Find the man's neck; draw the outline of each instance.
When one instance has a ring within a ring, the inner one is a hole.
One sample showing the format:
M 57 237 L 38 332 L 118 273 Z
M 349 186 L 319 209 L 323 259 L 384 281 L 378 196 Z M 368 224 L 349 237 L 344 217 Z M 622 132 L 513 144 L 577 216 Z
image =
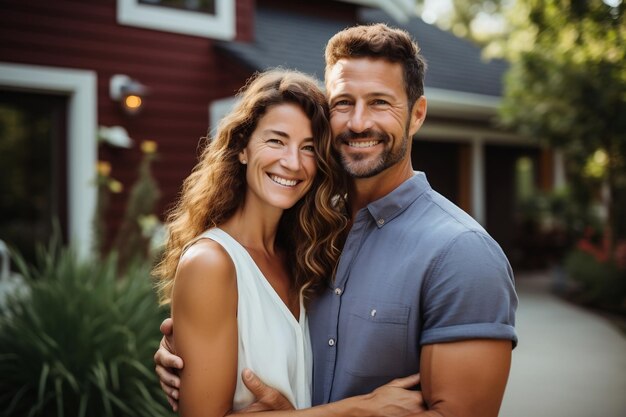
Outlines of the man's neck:
M 369 178 L 351 178 L 349 181 L 348 198 L 350 203 L 351 217 L 353 220 L 358 211 L 372 202 L 377 200 L 389 194 L 399 186 L 414 175 L 413 169 L 410 163 L 398 165 L 391 167 L 377 175 Z

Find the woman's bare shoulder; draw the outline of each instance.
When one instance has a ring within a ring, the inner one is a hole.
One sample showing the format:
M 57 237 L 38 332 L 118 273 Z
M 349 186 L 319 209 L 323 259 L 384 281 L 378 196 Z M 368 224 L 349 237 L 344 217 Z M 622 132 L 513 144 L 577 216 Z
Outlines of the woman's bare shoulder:
M 181 257 L 176 274 L 175 285 L 175 292 L 177 286 L 179 291 L 184 289 L 185 292 L 206 289 L 216 289 L 222 286 L 228 286 L 232 284 L 236 281 L 236 272 L 234 264 L 227 251 L 218 243 L 210 239 L 200 239 L 188 248 Z

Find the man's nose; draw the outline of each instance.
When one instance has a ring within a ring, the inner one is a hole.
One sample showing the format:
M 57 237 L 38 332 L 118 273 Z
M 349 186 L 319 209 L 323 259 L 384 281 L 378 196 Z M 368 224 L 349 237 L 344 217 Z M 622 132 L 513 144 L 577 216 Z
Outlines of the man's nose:
M 352 131 L 356 133 L 359 133 L 372 128 L 372 122 L 368 108 L 363 103 L 357 103 L 354 107 L 352 112 L 348 121 L 347 127 Z

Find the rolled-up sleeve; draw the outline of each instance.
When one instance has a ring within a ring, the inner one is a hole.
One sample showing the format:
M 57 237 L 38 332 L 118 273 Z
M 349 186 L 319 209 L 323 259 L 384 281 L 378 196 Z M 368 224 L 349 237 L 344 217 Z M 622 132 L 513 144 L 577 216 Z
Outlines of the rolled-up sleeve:
M 424 285 L 422 296 L 423 316 L 423 330 L 421 340 L 421 345 L 480 338 L 495 339 L 510 339 L 514 348 L 518 341 L 515 329 L 515 313 L 518 302 L 514 287 L 513 273 L 506 257 L 497 243 L 488 235 L 479 231 L 465 231 L 449 242 L 434 261 Z

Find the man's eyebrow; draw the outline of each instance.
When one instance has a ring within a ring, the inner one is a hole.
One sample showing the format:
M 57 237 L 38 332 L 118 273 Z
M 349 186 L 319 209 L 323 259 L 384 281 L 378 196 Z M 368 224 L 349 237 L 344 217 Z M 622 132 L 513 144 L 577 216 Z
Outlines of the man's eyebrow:
M 329 101 L 330 100 L 333 100 L 339 98 L 352 97 L 352 94 L 348 92 L 340 92 L 333 95 L 328 96 Z
M 366 93 L 365 98 L 369 99 L 377 97 L 384 97 L 392 99 L 397 97 L 392 93 L 383 91 L 373 91 L 375 92 Z M 329 98 L 329 102 L 332 102 L 338 100 L 338 99 L 353 98 L 353 94 L 347 93 L 342 93 L 344 92 L 336 94 L 336 95 Z
M 392 94 L 387 92 L 379 91 L 378 92 L 374 92 L 367 94 L 367 97 L 382 97 L 395 98 L 395 95 Z

